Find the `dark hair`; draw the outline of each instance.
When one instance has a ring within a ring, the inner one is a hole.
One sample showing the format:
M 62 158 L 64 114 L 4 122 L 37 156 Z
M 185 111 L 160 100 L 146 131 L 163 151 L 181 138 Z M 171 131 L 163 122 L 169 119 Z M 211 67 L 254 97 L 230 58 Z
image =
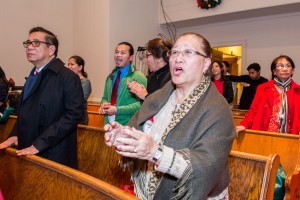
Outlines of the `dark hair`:
M 132 45 L 130 43 L 126 42 L 122 42 L 117 45 L 125 45 L 129 47 L 129 52 L 131 57 L 134 53 L 134 49 Z
M 222 61 L 222 62 L 228 69 L 230 66 L 230 65 L 228 61 Z
M 5 73 L 0 65 L 0 80 L 2 80 L 7 86 L 8 88 L 9 84 L 9 83 L 6 77 Z
M 154 38 L 156 39 L 149 40 L 146 47 L 149 52 L 156 58 L 163 58 L 163 60 L 167 63 L 169 63 L 169 59 L 167 55 L 167 53 L 173 46 L 173 44 L 172 43 L 168 41 L 164 41 L 163 39 L 159 38 Z
M 276 67 L 278 60 L 282 59 L 282 58 L 286 59 L 291 65 L 293 70 L 295 67 L 295 65 L 293 61 L 289 56 L 285 55 L 281 55 L 277 57 L 272 61 L 271 65 L 271 69 L 272 79 L 274 79 L 275 75 L 274 76 L 274 71 L 276 68 Z
M 37 32 L 41 32 L 46 34 L 45 39 L 46 42 L 51 44 L 55 46 L 55 50 L 54 54 L 56 58 L 57 56 L 59 43 L 57 37 L 51 32 L 47 30 L 42 27 L 36 27 L 32 28 L 29 32 L 29 34 L 31 34 Z
M 212 72 L 212 67 L 214 63 L 217 63 L 219 66 L 221 70 L 221 80 L 224 80 L 224 66 L 223 66 L 221 61 L 216 61 L 212 62 L 211 66 L 210 70 L 211 68 L 211 75 L 212 73 L 211 80 L 215 80 Z
M 249 71 L 251 69 L 256 70 L 254 71 L 259 72 L 261 68 L 259 64 L 257 63 L 253 63 L 251 64 L 247 67 L 247 71 Z
M 209 42 L 208 41 L 208 40 L 201 35 L 197 33 L 191 32 L 187 32 L 182 34 L 178 37 L 177 41 L 180 37 L 191 35 L 196 37 L 202 41 L 201 49 L 204 51 L 204 55 L 208 57 L 206 58 L 211 58 L 212 56 L 212 49 Z M 207 71 L 206 71 L 204 75 L 207 76 L 211 76 L 211 64 L 209 68 Z
M 205 56 L 208 56 L 206 57 L 211 58 L 212 54 L 212 50 L 210 44 L 206 38 L 205 38 L 201 35 L 197 33 L 191 32 L 187 32 L 185 33 L 184 33 L 177 38 L 179 38 L 183 36 L 192 35 L 197 37 L 202 40 L 203 45 L 201 47 L 204 52 Z
M 8 103 L 9 101 L 9 106 L 15 109 L 15 113 L 17 112 L 19 104 L 19 102 L 21 94 L 18 92 L 12 91 L 10 92 L 9 93 L 7 99 Z
M 88 76 L 88 75 L 85 71 L 84 69 L 85 63 L 84 59 L 79 56 L 75 55 L 73 56 L 72 56 L 68 59 L 72 59 L 72 57 L 75 61 L 75 62 L 78 66 L 82 66 L 81 72 L 84 77 L 87 78 Z

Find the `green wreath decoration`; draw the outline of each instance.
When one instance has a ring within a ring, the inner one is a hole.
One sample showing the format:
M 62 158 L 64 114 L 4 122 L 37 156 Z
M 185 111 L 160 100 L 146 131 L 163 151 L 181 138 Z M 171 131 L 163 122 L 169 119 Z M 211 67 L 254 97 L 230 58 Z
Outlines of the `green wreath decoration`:
M 221 4 L 222 0 L 197 0 L 198 6 L 199 7 L 201 7 L 203 9 L 208 9 L 213 8 Z

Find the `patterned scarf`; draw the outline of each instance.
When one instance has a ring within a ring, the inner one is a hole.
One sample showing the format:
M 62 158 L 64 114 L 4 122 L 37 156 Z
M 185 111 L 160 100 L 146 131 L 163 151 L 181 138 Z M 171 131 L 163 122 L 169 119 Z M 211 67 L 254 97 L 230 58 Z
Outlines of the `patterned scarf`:
M 279 79 L 276 76 L 274 79 L 274 83 L 275 85 L 283 88 L 282 98 L 280 107 L 278 115 L 278 121 L 280 125 L 280 128 L 279 132 L 284 133 L 288 132 L 287 131 L 287 123 L 288 107 L 288 103 L 287 99 L 286 92 L 290 88 L 292 79 L 291 78 L 291 77 L 287 80 L 283 82 Z
M 200 83 L 200 85 L 194 89 L 187 99 L 185 99 L 179 107 L 174 111 L 173 116 L 170 123 L 169 124 L 163 134 L 160 143 L 162 146 L 168 134 L 180 121 L 189 111 L 195 104 L 198 100 L 205 92 L 209 86 L 210 84 L 210 77 L 205 77 L 204 81 Z M 148 198 L 146 199 L 153 199 L 156 191 L 163 176 L 163 174 L 159 172 L 155 171 L 154 170 L 150 176 L 150 177 L 148 185 Z M 187 159 L 188 163 L 190 163 L 189 159 L 188 161 Z

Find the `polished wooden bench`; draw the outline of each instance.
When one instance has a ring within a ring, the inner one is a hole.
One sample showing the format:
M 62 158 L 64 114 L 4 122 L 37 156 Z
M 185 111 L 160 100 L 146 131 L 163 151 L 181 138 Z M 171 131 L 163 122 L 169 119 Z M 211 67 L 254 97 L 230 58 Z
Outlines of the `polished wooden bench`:
M 9 148 L 4 151 L 0 151 L 0 187 L 5 200 L 22 200 L 41 199 L 46 200 L 59 199 L 63 200 L 68 199 L 80 200 L 85 199 L 119 199 L 134 200 L 138 198 L 111 185 L 100 180 L 78 171 L 51 161 L 39 157 L 34 155 L 32 156 L 18 157 L 15 153 L 15 149 Z
M 267 155 L 274 153 L 280 155 L 280 161 L 287 175 L 285 184 L 286 192 L 286 199 L 292 199 L 296 196 L 300 197 L 300 172 L 299 163 L 300 139 L 299 135 L 286 134 L 278 133 L 274 133 L 262 131 L 248 130 L 241 132 L 237 138 L 233 142 L 232 150 L 250 153 L 268 156 Z
M 100 114 L 96 111 L 88 111 L 88 116 L 89 120 L 88 125 L 89 126 L 101 128 L 103 128 L 104 124 L 104 115 Z
M 16 121 L 17 117 L 12 115 L 11 114 L 8 120 L 5 124 L 1 124 L 0 133 L 0 143 L 6 140 L 10 133 Z
M 235 116 L 245 116 L 246 113 L 247 115 L 248 110 L 234 109 L 232 109 L 232 115 Z
M 241 125 L 240 124 L 240 123 L 244 118 L 245 114 L 249 111 L 248 110 L 232 109 L 232 114 L 235 126 Z
M 258 155 L 245 153 L 243 152 L 231 151 L 229 156 L 228 161 L 230 172 L 230 176 L 231 180 L 228 188 L 229 196 L 229 200 L 243 200 L 250 199 L 269 200 L 273 199 L 276 176 L 279 164 L 279 156 L 276 154 L 271 154 L 267 157 Z
M 123 171 L 118 165 L 119 159 L 119 155 L 115 152 L 114 148 L 110 147 L 105 144 L 104 135 L 104 130 L 98 128 L 79 125 L 77 130 L 78 140 L 78 170 L 118 187 L 123 184 L 131 184 L 130 177 L 130 173 L 127 171 Z
M 100 107 L 100 103 L 88 103 L 87 108 L 88 111 L 93 111 L 98 112 L 98 111 Z

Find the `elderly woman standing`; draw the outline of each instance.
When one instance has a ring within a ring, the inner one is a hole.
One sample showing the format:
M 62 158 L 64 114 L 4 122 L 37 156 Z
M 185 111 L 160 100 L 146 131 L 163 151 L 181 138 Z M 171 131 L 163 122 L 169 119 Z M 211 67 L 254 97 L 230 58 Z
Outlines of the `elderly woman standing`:
M 92 90 L 90 80 L 86 77 L 88 76 L 86 72 L 85 71 L 85 63 L 84 59 L 79 56 L 75 55 L 71 57 L 70 57 L 68 61 L 68 68 L 74 72 L 79 76 L 83 90 L 84 95 L 85 109 L 84 116 L 80 123 L 80 124 L 87 125 L 88 125 L 88 120 L 87 105 L 87 101 L 90 95 Z
M 285 55 L 281 55 L 273 60 L 272 65 L 271 63 L 272 80 L 258 86 L 254 99 L 248 112 L 245 116 L 245 119 L 236 128 L 237 134 L 246 129 L 250 129 L 274 132 L 288 133 L 295 134 L 299 134 L 300 128 L 300 86 L 293 81 L 292 78 L 295 66 L 293 60 L 289 57 Z
M 230 180 L 227 160 L 235 134 L 232 116 L 226 101 L 212 84 L 207 73 L 211 64 L 211 48 L 209 42 L 203 37 L 196 33 L 184 33 L 176 41 L 173 48 L 168 54 L 170 58 L 169 62 L 172 82 L 168 82 L 164 87 L 146 98 L 141 108 L 133 117 L 126 127 L 117 123 L 113 123 L 104 127 L 106 131 L 105 137 L 107 145 L 116 147 L 116 151 L 123 156 L 123 166 L 129 166 L 132 170 L 132 179 L 134 183 L 136 195 L 142 199 L 170 199 L 174 197 L 178 199 L 223 199 L 228 197 L 227 188 Z

